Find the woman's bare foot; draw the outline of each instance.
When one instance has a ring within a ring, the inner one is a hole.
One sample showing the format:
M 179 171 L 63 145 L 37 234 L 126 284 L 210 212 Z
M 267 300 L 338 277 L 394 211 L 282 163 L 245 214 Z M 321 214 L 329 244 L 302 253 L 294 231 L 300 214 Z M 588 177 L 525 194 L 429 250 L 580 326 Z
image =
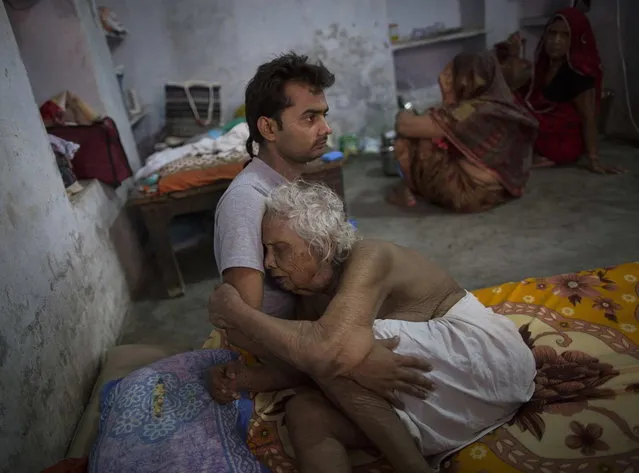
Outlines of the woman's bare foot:
M 552 167 L 556 165 L 557 164 L 553 161 L 548 159 L 540 155 L 535 155 L 534 154 L 532 167 L 535 168 L 543 168 Z
M 410 189 L 402 182 L 398 185 L 392 188 L 389 192 L 386 197 L 387 202 L 394 205 L 401 207 L 406 208 L 414 207 L 417 202 L 415 197 Z

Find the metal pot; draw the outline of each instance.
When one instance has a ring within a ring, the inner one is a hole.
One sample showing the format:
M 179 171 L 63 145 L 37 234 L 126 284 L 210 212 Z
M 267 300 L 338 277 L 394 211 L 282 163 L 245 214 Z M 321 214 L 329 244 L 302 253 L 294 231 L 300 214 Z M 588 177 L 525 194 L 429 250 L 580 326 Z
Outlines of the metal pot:
M 398 176 L 397 164 L 395 159 L 394 152 L 394 135 L 387 133 L 383 133 L 381 136 L 381 142 L 380 153 L 382 161 L 382 169 L 384 174 L 388 176 Z

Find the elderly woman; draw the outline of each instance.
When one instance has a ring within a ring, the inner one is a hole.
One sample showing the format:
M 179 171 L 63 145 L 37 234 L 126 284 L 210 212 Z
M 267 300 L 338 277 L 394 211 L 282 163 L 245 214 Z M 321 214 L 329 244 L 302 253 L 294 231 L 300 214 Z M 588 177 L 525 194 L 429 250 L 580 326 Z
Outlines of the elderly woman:
M 299 394 L 287 405 L 288 424 L 301 471 L 350 472 L 346 448 L 364 446 L 367 438 L 383 452 L 398 471 L 429 471 L 427 466 L 416 461 L 407 466 L 402 460 L 415 452 L 428 458 L 430 465 L 436 467 L 442 459 L 510 419 L 522 403 L 528 401 L 534 391 L 535 361 L 513 323 L 483 306 L 475 297 L 464 290 L 447 274 L 416 252 L 384 241 L 366 240 L 356 241 L 353 228 L 347 223 L 340 199 L 325 186 L 298 182 L 286 183 L 275 190 L 267 201 L 262 232 L 266 250 L 265 267 L 282 288 L 305 297 L 307 320 L 288 321 L 268 317 L 244 303 L 232 286 L 222 284 L 213 295 L 216 309 L 211 318 L 216 325 L 240 330 L 249 339 L 264 346 L 274 355 L 313 377 L 334 405 L 316 391 Z M 399 394 L 402 407 L 394 409 L 371 392 L 353 392 L 350 385 L 339 385 L 339 376 L 349 375 L 372 351 L 375 339 L 399 337 L 396 352 L 420 357 L 430 362 L 434 370 L 428 375 L 437 388 L 425 399 Z M 308 429 L 309 415 L 319 423 Z
M 431 109 L 421 116 L 404 111 L 398 114 L 396 124 L 395 155 L 401 170 L 402 182 L 386 197 L 389 202 L 402 206 L 415 206 L 417 195 L 448 209 L 460 212 L 475 212 L 487 210 L 512 198 L 521 196 L 527 181 L 532 161 L 532 146 L 536 136 L 537 122 L 527 110 L 516 102 L 503 76 L 497 59 L 490 51 L 478 54 L 464 53 L 457 55 L 441 74 L 439 80 L 444 102 L 442 106 Z

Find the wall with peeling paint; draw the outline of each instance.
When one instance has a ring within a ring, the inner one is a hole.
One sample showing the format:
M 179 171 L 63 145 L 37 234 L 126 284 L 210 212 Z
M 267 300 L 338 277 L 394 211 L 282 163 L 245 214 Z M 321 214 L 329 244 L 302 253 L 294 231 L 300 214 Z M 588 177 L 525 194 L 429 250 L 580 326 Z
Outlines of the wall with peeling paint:
M 109 52 L 104 34 L 98 24 L 88 0 L 49 0 L 38 2 L 28 9 L 15 11 L 9 8 L 7 13 L 27 71 L 34 96 L 38 105 L 67 89 L 79 96 L 100 114 L 106 114 L 114 120 L 118 128 L 121 140 L 133 169 L 137 170 L 140 165 L 138 152 L 116 79 L 113 61 Z
M 127 190 L 124 186 L 115 191 L 94 181 L 78 197 L 67 198 L 36 104 L 4 6 L 0 5 L 0 198 L 2 208 L 0 215 L 0 324 L 0 472 L 37 472 L 62 458 L 91 389 L 101 356 L 115 342 L 130 301 L 127 278 L 114 243 L 114 232 L 130 245 L 137 241 L 128 219 L 121 216 Z M 126 251 L 130 262 L 142 254 L 138 251 Z
M 102 105 L 94 78 L 95 72 L 82 30 L 78 26 L 77 15 L 73 1 L 66 0 L 61 1 L 40 2 L 27 10 L 13 10 L 7 6 L 7 13 L 26 68 L 29 74 L 30 81 L 36 102 L 40 104 L 65 90 L 70 90 L 79 96 L 93 108 L 102 112 Z
M 438 2 L 419 0 L 396 0 L 388 4 L 388 23 L 396 24 L 400 38 L 409 38 L 414 28 L 421 28 L 430 26 L 436 23 L 441 23 L 447 28 L 452 28 L 459 27 L 462 22 L 460 7 L 458 1 L 452 1 Z
M 159 124 L 163 122 L 163 85 L 165 81 L 207 80 L 221 82 L 224 118 L 231 118 L 234 110 L 243 103 L 244 88 L 258 65 L 281 53 L 293 50 L 323 61 L 336 74 L 336 84 L 327 94 L 331 109 L 330 118 L 336 134 L 351 132 L 377 134 L 392 125 L 396 106 L 394 67 L 389 47 L 385 0 L 328 0 L 320 5 L 310 0 L 241 0 L 230 2 L 219 0 L 191 0 L 184 2 L 141 0 L 133 4 L 124 0 L 105 0 L 100 3 L 111 7 L 121 21 L 130 31 L 129 36 L 113 50 L 116 62 L 123 63 L 130 73 L 129 84 L 139 90 L 143 102 L 149 100 L 156 116 L 150 120 Z M 152 9 L 153 24 L 146 20 L 146 13 Z M 143 51 L 157 51 L 148 58 L 143 57 Z M 164 22 L 159 27 L 160 11 L 164 16 Z

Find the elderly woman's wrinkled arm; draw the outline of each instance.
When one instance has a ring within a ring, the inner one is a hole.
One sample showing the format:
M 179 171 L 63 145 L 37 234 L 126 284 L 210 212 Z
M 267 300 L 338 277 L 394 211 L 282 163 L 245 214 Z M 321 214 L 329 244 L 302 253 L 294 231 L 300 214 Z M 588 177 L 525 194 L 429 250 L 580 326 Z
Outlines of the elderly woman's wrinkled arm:
M 246 304 L 232 286 L 223 283 L 215 292 L 212 316 L 212 322 L 220 327 L 239 330 L 251 341 L 264 347 L 280 360 L 287 362 L 304 372 L 320 378 L 336 376 L 351 371 L 363 361 L 371 351 L 374 341 L 371 326 L 371 318 L 375 308 L 370 301 L 378 300 L 375 294 L 343 293 L 336 295 L 329 305 L 323 317 L 316 322 L 283 320 L 268 316 Z

